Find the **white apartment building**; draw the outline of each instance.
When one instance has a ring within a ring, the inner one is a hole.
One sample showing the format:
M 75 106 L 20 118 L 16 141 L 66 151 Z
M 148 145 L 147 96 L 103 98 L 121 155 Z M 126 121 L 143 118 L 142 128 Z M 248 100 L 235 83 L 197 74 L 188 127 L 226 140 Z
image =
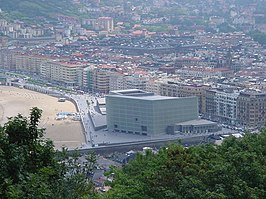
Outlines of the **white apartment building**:
M 112 32 L 114 29 L 114 25 L 113 18 L 109 17 L 100 17 L 100 19 L 99 17 L 97 21 L 98 23 L 99 29 L 106 30 L 104 31 Z
M 206 91 L 206 115 L 211 119 L 213 119 L 223 123 L 233 124 L 233 125 L 237 123 L 237 117 L 238 119 L 237 112 L 237 100 L 239 95 L 239 91 L 227 90 L 208 90 L 210 91 Z
M 44 63 L 50 60 L 49 59 L 49 58 L 37 55 L 18 54 L 17 55 L 16 53 L 13 57 L 15 64 L 16 70 L 25 72 L 30 73 L 34 73 L 38 75 L 40 74 L 41 66 Z
M 154 79 L 149 79 L 146 84 L 146 90 L 147 92 L 151 92 L 157 95 L 160 95 L 160 80 Z
M 135 89 L 146 90 L 146 86 L 148 79 L 148 77 L 140 75 L 134 74 L 130 76 L 127 76 L 126 79 L 126 84 L 128 89 Z
M 55 61 L 51 61 L 45 63 L 41 65 L 41 77 L 49 80 L 52 81 L 64 84 L 68 86 L 81 86 L 82 84 L 82 71 L 85 66 L 86 68 L 86 64 L 74 63 Z
M 126 80 L 126 76 L 123 74 L 116 72 L 110 72 L 109 75 L 109 81 L 110 91 L 119 90 L 123 90 L 127 89 Z

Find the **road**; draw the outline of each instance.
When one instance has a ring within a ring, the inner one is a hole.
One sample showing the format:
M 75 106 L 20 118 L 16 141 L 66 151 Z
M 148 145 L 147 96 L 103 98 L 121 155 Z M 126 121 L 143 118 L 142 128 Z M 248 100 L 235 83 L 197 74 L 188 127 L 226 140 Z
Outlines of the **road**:
M 93 109 L 91 101 L 93 100 L 94 102 L 94 98 L 92 95 L 82 94 L 84 95 L 66 94 L 65 95 L 75 101 L 76 104 L 79 112 L 80 112 L 81 121 L 83 125 L 84 129 L 85 139 L 87 147 L 93 147 L 95 144 L 93 138 L 93 137 L 95 134 L 95 133 L 92 122 L 89 117 L 89 112 L 93 112 Z M 87 102 L 88 100 L 90 103 L 89 105 Z

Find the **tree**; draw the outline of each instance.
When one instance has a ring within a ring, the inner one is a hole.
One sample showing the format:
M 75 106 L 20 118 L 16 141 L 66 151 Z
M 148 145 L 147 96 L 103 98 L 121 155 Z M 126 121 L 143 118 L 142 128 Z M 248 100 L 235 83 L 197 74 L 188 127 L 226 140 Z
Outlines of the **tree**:
M 259 31 L 255 31 L 257 32 L 251 32 L 249 33 L 252 38 L 253 36 L 253 39 L 263 45 L 266 45 L 266 33 L 263 33 Z
M 108 173 L 114 174 L 114 181 L 110 184 L 112 188 L 105 196 L 105 198 L 137 198 L 143 198 L 147 199 L 151 198 L 162 199 L 166 198 L 173 199 L 215 198 L 219 199 L 224 198 L 232 199 L 251 198 L 266 198 L 266 148 L 265 144 L 266 138 L 266 129 L 259 134 L 246 134 L 243 138 L 239 139 L 232 137 L 224 141 L 221 146 L 211 145 L 197 146 L 185 148 L 180 145 L 171 145 L 166 148 L 162 148 L 157 154 L 148 153 L 144 154 L 138 154 L 137 158 L 121 169 L 114 169 Z
M 17 117 L 9 118 L 8 122 L 2 127 L 0 127 L 0 198 L 26 198 L 42 199 L 45 198 L 77 198 L 88 197 L 93 194 L 93 189 L 91 176 L 87 175 L 94 169 L 95 160 L 95 154 L 89 154 L 86 162 L 82 165 L 77 163 L 79 158 L 78 154 L 69 156 L 67 151 L 64 148 L 63 152 L 54 151 L 53 143 L 43 137 L 44 129 L 39 129 L 38 125 L 40 121 L 42 111 L 37 108 L 32 108 L 29 118 L 23 117 L 20 113 Z
M 40 1 L 32 0 L 0 0 L 1 5 L 1 9 L 6 13 L 8 17 L 14 20 L 16 19 L 23 20 L 24 20 L 29 23 L 40 24 L 41 21 L 36 18 L 41 17 L 39 16 L 49 19 L 49 21 L 56 19 L 58 14 L 61 14 L 69 16 L 79 16 L 78 10 L 79 6 L 75 4 L 70 0 L 62 0 L 58 1 L 52 0 L 44 0 Z

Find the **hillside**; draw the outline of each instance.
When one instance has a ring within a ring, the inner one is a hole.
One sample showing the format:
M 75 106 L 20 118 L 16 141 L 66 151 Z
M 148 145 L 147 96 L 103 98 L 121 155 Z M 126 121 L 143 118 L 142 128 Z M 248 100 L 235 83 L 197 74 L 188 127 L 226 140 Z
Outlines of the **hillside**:
M 0 0 L 0 8 L 6 13 L 7 13 L 8 18 L 13 19 L 19 19 L 25 21 L 33 21 L 37 18 L 40 17 L 44 17 L 48 19 L 52 19 L 58 14 L 62 14 L 74 16 L 77 15 L 77 11 L 78 7 L 72 3 L 72 0 Z
M 212 145 L 205 145 L 186 148 L 179 145 L 171 145 L 166 148 L 162 148 L 157 154 L 153 154 L 152 151 L 147 151 L 146 154 L 138 154 L 135 159 L 130 162 L 121 169 L 115 169 L 105 174 L 115 178 L 110 184 L 112 188 L 105 196 L 106 199 L 115 199 L 119 198 L 130 199 L 199 199 L 240 199 L 247 198 L 259 199 L 266 198 L 266 148 L 265 144 L 266 138 L 266 131 L 265 129 L 259 134 L 247 134 L 242 138 L 238 139 L 233 137 L 226 139 L 220 146 Z

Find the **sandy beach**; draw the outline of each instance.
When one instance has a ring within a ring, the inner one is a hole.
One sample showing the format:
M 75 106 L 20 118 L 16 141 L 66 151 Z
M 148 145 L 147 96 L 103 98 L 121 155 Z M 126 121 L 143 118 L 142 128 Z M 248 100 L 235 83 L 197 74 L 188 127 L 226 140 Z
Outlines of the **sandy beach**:
M 56 114 L 60 112 L 77 112 L 75 105 L 71 102 L 68 101 L 64 102 L 58 102 L 57 98 L 47 95 L 32 91 L 8 86 L 0 86 L 0 125 L 2 125 L 6 122 L 8 117 L 16 116 L 19 113 L 25 116 L 29 116 L 30 109 L 33 107 L 37 107 L 43 110 L 41 122 L 39 126 L 41 128 L 46 128 L 45 137 L 50 138 L 54 142 L 55 148 L 59 149 L 63 146 L 70 148 L 74 148 L 79 147 L 85 142 L 81 122 L 72 120 L 69 118 L 62 120 L 56 120 Z

